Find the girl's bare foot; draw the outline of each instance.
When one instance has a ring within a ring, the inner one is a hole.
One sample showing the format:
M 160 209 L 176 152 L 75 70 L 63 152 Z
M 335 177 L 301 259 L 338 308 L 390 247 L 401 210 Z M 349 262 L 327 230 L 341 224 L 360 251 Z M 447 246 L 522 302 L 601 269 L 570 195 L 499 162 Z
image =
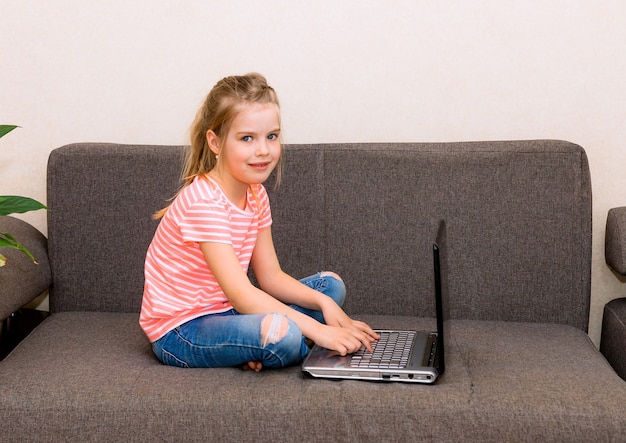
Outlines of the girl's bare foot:
M 250 369 L 256 372 L 260 372 L 262 368 L 262 363 L 260 362 L 248 362 L 247 364 L 243 366 L 243 369 L 246 370 Z

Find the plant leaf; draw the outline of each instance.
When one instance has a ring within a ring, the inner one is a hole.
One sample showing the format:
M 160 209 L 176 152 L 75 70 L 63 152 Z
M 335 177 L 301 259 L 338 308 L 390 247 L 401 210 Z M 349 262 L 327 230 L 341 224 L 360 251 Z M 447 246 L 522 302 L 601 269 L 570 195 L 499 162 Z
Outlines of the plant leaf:
M 10 234 L 6 233 L 0 233 L 0 247 L 15 247 L 16 241 Z
M 0 125 L 0 138 L 7 134 L 19 126 L 13 125 Z
M 7 233 L 0 233 L 0 247 L 9 247 L 17 249 L 21 251 L 31 259 L 33 263 L 38 264 L 35 258 L 29 250 L 23 245 L 16 240 L 11 234 Z M 1 256 L 0 261 L 0 266 L 4 266 L 7 260 L 5 256 Z
M 18 196 L 0 196 L 0 215 L 7 215 L 15 213 L 23 213 L 43 209 L 48 209 L 45 205 L 31 198 Z
M 6 257 L 1 254 L 0 255 L 0 267 L 4 266 L 5 265 L 7 261 Z

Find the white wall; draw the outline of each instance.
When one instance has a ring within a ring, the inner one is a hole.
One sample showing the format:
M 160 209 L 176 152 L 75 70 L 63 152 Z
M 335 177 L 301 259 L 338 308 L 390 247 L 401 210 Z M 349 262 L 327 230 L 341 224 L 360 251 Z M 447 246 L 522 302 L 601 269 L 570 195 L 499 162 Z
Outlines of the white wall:
M 622 145 L 626 137 L 626 49 L 626 4 L 620 1 L 550 0 L 501 1 L 479 0 L 436 1 L 418 0 L 319 0 L 315 1 L 119 0 L 88 2 L 81 0 L 2 0 L 0 11 L 0 123 L 23 126 L 0 141 L 0 194 L 22 194 L 45 200 L 45 167 L 49 151 L 63 144 L 80 141 L 170 144 L 185 143 L 188 126 L 204 95 L 217 80 L 226 75 L 258 71 L 266 75 L 281 97 L 286 143 L 362 141 L 439 141 L 552 138 L 568 140 L 583 145 L 590 159 L 594 197 L 594 244 L 592 302 L 590 334 L 598 344 L 603 304 L 614 297 L 626 295 L 626 287 L 606 267 L 603 254 L 604 228 L 608 208 L 626 205 L 626 152 Z M 37 213 L 22 216 L 45 232 L 45 214 Z

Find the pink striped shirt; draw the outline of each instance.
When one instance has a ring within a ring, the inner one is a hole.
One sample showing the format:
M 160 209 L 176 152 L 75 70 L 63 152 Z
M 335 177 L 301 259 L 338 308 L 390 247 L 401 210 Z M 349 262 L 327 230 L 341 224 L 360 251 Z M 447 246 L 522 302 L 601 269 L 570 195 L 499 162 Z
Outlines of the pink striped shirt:
M 251 186 L 247 194 L 247 205 L 245 210 L 236 207 L 226 196 L 218 185 L 206 175 L 196 179 L 178 195 L 161 221 L 148 250 L 145 265 L 145 284 L 140 319 L 140 324 L 150 341 L 154 342 L 176 327 L 190 320 L 206 314 L 223 312 L 233 308 L 208 266 L 199 245 L 203 242 L 213 242 L 231 244 L 245 273 L 247 271 L 259 231 L 269 228 L 272 223 L 269 201 L 265 188 L 261 184 Z

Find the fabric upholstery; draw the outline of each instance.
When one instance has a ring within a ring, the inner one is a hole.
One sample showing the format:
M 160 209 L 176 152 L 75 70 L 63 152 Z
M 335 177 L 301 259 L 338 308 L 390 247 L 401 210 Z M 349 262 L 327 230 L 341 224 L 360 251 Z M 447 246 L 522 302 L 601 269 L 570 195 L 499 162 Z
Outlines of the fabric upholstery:
M 49 252 L 54 279 L 50 297 L 50 312 L 62 310 L 110 311 L 121 312 L 139 312 L 143 288 L 143 265 L 147 249 L 158 223 L 151 218 L 154 213 L 164 207 L 180 186 L 179 179 L 183 154 L 182 148 L 147 146 L 124 146 L 104 144 L 85 144 L 60 148 L 51 153 L 48 164 L 48 224 Z
M 51 283 L 51 276 L 50 265 L 48 260 L 47 241 L 43 234 L 26 222 L 10 216 L 0 216 L 0 232 L 8 232 L 27 248 L 33 254 L 38 264 L 33 263 L 24 253 L 16 249 L 2 248 L 1 252 L 8 260 L 6 265 L 0 268 L 0 320 L 7 318 L 18 309 L 46 291 Z
M 332 270 L 342 275 L 351 293 L 345 308 L 352 313 L 410 314 L 433 317 L 430 248 L 439 218 L 448 222 L 451 291 L 456 294 L 450 305 L 453 318 L 563 323 L 586 331 L 589 313 L 591 246 L 591 201 L 588 165 L 585 153 L 578 145 L 555 141 L 428 144 L 358 144 L 286 146 L 283 183 L 275 192 L 268 183 L 274 220 L 273 234 L 283 269 L 299 278 L 320 270 Z M 90 144 L 63 147 L 52 152 L 49 163 L 49 246 L 54 279 L 50 303 L 52 311 L 77 310 L 102 310 L 120 312 L 138 312 L 142 295 L 143 259 L 157 223 L 150 216 L 166 204 L 180 186 L 178 175 L 184 151 L 179 147 L 137 146 Z M 417 292 L 416 302 L 407 307 L 406 297 Z M 93 173 L 106 166 L 107 174 Z M 380 297 L 393 291 L 398 295 Z
M 274 220 L 273 235 L 283 268 L 297 278 L 327 269 L 340 273 L 348 288 L 347 312 L 379 328 L 434 329 L 432 246 L 439 220 L 446 219 L 451 321 L 446 356 L 446 372 L 433 386 L 316 380 L 303 375 L 298 367 L 257 373 L 235 369 L 182 369 L 160 365 L 138 323 L 143 283 L 143 260 L 157 223 L 151 217 L 180 188 L 179 172 L 185 149 L 179 146 L 69 145 L 51 152 L 48 166 L 49 256 L 53 279 L 50 295 L 51 315 L 0 364 L 0 413 L 3 434 L 15 441 L 358 441 L 620 441 L 626 433 L 626 386 L 585 334 L 589 312 L 591 257 L 591 189 L 587 159 L 583 148 L 567 142 L 542 140 L 498 142 L 286 145 L 283 181 L 277 190 L 268 182 Z
M 626 298 L 619 298 L 611 301 L 605 305 L 603 319 L 600 350 L 612 366 L 621 377 L 626 381 Z
M 258 374 L 238 369 L 195 370 L 165 367 L 156 360 L 138 325 L 138 314 L 68 312 L 51 315 L 0 367 L 0 381 L 12 388 L 0 390 L 0 413 L 3 418 L 3 430 L 17 442 L 46 437 L 56 441 L 84 441 L 90 439 L 104 441 L 279 441 L 302 439 L 306 441 L 385 441 L 384 435 L 395 441 L 608 441 L 626 433 L 626 384 L 616 375 L 582 331 L 566 325 L 473 321 L 452 321 L 446 372 L 435 386 L 316 380 L 303 375 L 297 367 L 284 370 L 267 370 Z M 433 321 L 408 317 L 369 316 L 361 318 L 379 327 L 433 328 Z
M 622 275 L 626 275 L 626 207 L 611 208 L 608 213 L 606 225 L 605 250 L 605 258 L 608 265 Z

